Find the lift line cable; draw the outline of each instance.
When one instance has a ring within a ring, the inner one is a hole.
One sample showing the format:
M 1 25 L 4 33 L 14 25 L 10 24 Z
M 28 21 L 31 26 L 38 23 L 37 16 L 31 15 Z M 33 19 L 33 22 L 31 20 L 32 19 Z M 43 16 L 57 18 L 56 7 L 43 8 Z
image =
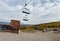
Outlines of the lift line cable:
M 28 4 L 31 4 L 32 2 L 32 0 L 30 2 L 29 1 L 27 5 L 25 2 L 25 6 L 23 6 L 23 8 L 19 10 L 15 13 L 17 15 L 13 17 L 15 17 L 19 14 L 16 13 L 18 13 L 24 9 Z

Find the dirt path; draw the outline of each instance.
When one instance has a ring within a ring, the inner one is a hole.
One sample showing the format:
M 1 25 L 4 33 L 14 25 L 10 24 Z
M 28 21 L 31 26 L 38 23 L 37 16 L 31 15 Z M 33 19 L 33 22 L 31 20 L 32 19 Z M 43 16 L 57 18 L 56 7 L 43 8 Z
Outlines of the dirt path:
M 23 33 L 23 32 L 19 34 L 10 33 L 6 32 L 0 32 L 0 41 L 60 41 L 60 34 L 56 34 L 46 33 L 39 33 L 41 32 L 37 33 Z

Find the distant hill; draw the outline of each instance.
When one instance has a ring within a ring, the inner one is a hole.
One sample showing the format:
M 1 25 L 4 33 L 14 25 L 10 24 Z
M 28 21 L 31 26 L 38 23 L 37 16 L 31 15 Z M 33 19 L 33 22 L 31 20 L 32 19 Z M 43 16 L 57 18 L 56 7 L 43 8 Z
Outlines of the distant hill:
M 31 25 L 34 27 L 45 28 L 46 27 L 50 28 L 54 28 L 57 27 L 55 28 L 59 27 L 60 29 L 60 21 L 56 21 L 58 22 L 54 22 L 44 23 L 35 25 Z
M 57 25 L 60 24 L 60 21 L 55 21 L 57 22 L 51 22 L 47 23 L 37 24 L 40 25 L 45 25 L 52 24 L 53 26 L 53 24 Z
M 4 24 L 9 25 L 11 24 L 8 22 L 0 22 L 0 24 Z
M 6 25 L 10 25 L 10 22 L 0 22 L 0 25 L 5 24 Z M 28 24 L 21 24 L 20 23 L 21 27 L 30 26 L 32 25 Z
M 28 24 L 21 24 L 21 27 L 30 26 L 36 26 L 47 25 L 54 25 L 52 24 L 56 25 L 60 25 L 60 21 L 56 21 L 58 22 L 54 22 L 44 23 L 34 25 Z M 0 22 L 0 24 L 3 24 L 10 25 L 10 22 Z

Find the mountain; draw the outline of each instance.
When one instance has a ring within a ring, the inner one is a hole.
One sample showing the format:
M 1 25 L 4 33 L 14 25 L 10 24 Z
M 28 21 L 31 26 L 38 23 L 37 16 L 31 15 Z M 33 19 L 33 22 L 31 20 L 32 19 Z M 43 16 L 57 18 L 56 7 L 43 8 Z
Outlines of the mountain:
M 0 22 L 0 24 L 4 24 L 9 25 L 11 24 L 8 22 Z
M 10 25 L 10 22 L 0 22 L 0 25 L 5 24 L 6 25 Z M 20 23 L 21 27 L 30 26 L 32 25 L 30 24 L 21 24 Z

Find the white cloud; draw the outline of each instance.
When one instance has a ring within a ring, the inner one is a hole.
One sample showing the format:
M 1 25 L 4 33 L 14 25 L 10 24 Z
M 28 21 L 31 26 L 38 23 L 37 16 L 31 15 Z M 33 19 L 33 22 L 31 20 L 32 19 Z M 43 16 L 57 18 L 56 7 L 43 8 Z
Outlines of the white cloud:
M 42 7 L 38 4 L 34 7 L 33 8 L 31 15 L 29 17 L 31 18 L 29 19 L 31 24 L 32 22 L 34 24 L 35 22 L 35 24 L 48 22 L 59 21 L 60 21 L 60 3 L 52 3 L 48 2 L 43 6 Z M 46 18 L 41 17 L 44 16 L 47 15 L 48 17 Z M 49 16 L 49 14 L 53 15 L 49 17 Z
M 30 15 L 28 15 L 28 20 L 30 21 L 25 21 L 27 22 L 23 21 L 23 19 L 25 15 L 26 14 L 22 13 L 22 11 L 23 5 L 11 6 L 4 2 L 4 0 L 2 1 L 0 1 L 0 18 L 3 22 L 3 20 L 6 21 L 10 21 L 12 19 L 16 19 L 21 20 L 21 23 L 30 24 L 37 24 L 46 22 L 59 21 L 60 21 L 60 3 L 55 1 L 56 2 L 52 2 L 48 0 L 45 2 L 47 3 L 41 4 L 41 1 L 43 0 L 39 0 L 37 1 L 38 0 L 34 0 L 29 4 L 28 4 L 27 8 L 31 9 L 30 10 Z M 7 0 L 7 2 L 9 1 L 11 0 Z M 13 1 L 14 3 L 14 0 Z M 15 1 L 16 1 L 17 0 L 15 0 Z M 33 5 L 32 6 L 32 4 L 33 4 Z M 3 18 L 3 16 L 4 16 L 4 17 Z

